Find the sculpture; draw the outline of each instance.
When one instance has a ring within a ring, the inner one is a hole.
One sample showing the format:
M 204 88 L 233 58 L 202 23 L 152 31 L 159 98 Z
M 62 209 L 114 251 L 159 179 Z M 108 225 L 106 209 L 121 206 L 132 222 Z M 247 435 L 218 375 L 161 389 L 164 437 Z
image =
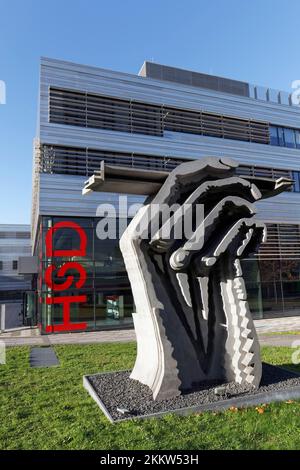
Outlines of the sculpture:
M 245 387 L 259 387 L 262 369 L 258 342 L 246 295 L 240 260 L 256 250 L 259 244 L 266 236 L 265 224 L 254 219 L 256 211 L 253 202 L 278 194 L 292 183 L 283 177 L 275 181 L 270 179 L 238 176 L 237 170 L 238 164 L 230 159 L 211 157 L 181 164 L 170 173 L 156 194 L 152 195 L 134 217 L 121 238 L 120 245 L 131 285 L 136 308 L 133 318 L 137 337 L 137 358 L 131 377 L 149 386 L 153 392 L 153 399 L 166 399 L 193 388 L 198 384 L 207 381 L 235 382 Z M 193 215 L 198 203 L 204 206 L 204 218 L 196 227 L 190 237 L 179 240 L 174 236 L 176 229 L 182 227 L 184 217 Z M 159 216 L 156 220 L 156 228 L 153 234 L 153 204 L 158 207 Z M 173 214 L 164 217 L 165 208 L 179 203 Z M 169 227 L 169 238 L 164 238 L 163 233 L 165 227 Z M 180 211 L 179 207 L 186 206 L 187 210 Z

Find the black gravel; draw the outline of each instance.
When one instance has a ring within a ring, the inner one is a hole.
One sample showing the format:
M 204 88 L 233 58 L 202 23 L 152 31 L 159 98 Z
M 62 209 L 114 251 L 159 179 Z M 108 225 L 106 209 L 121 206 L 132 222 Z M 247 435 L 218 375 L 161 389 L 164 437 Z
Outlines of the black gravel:
M 215 395 L 215 387 L 221 385 L 219 382 L 201 384 L 194 390 L 171 399 L 157 401 L 153 401 L 151 389 L 135 380 L 129 379 L 130 371 L 124 371 L 92 375 L 87 377 L 94 389 L 96 393 L 109 412 L 113 420 L 118 420 L 125 419 L 157 413 L 202 405 L 207 405 L 230 399 L 244 397 L 246 398 L 261 393 L 269 393 L 287 389 L 296 386 L 300 386 L 300 375 L 281 368 L 264 363 L 262 379 L 260 387 L 256 390 L 244 388 L 235 383 L 221 384 L 225 387 L 224 394 L 220 395 Z M 130 411 L 124 414 L 117 410 L 117 408 Z

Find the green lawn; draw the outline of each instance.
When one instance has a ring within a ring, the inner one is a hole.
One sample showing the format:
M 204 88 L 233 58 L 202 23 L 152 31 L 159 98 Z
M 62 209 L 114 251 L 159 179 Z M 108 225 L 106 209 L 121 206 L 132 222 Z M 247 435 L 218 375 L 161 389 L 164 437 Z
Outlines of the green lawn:
M 279 331 L 263 333 L 263 334 L 267 336 L 286 335 L 300 335 L 300 330 L 292 330 L 288 331 Z
M 0 366 L 0 449 L 199 449 L 300 449 L 300 402 L 267 405 L 262 413 L 255 409 L 198 414 L 187 417 L 171 415 L 161 419 L 138 420 L 111 425 L 82 386 L 82 375 L 91 373 L 128 368 L 132 366 L 135 358 L 135 344 L 68 345 L 55 347 L 61 366 L 45 369 L 31 369 L 28 363 L 29 347 L 7 348 L 7 365 Z M 263 348 L 263 359 L 272 363 L 286 365 L 291 362 L 291 348 L 271 348 Z

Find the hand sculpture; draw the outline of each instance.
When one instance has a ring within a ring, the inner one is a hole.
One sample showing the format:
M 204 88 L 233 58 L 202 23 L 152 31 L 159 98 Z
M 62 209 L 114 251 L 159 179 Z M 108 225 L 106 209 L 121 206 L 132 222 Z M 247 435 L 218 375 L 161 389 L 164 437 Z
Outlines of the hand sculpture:
M 177 395 L 206 381 L 235 382 L 246 387 L 257 387 L 261 379 L 261 362 L 258 342 L 247 300 L 240 259 L 255 251 L 266 235 L 265 224 L 254 219 L 255 209 L 253 202 L 278 193 L 291 184 L 291 180 L 281 179 L 276 181 L 260 178 L 238 177 L 237 164 L 227 158 L 218 159 L 212 157 L 181 164 L 171 172 L 157 194 L 140 209 L 122 236 L 120 244 L 132 289 L 136 308 L 133 318 L 137 337 L 137 358 L 131 377 L 152 388 L 154 399 L 164 399 Z M 185 232 L 179 240 L 177 235 L 187 219 L 194 222 L 197 207 L 203 207 L 203 217 L 187 237 Z M 170 214 L 169 207 L 175 208 Z

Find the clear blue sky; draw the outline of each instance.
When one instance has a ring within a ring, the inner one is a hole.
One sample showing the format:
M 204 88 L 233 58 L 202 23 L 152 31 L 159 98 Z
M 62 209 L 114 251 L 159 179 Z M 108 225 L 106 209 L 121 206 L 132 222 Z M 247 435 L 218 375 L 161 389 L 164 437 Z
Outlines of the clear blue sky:
M 35 135 L 37 107 L 39 63 L 40 56 L 47 56 L 136 74 L 145 59 L 176 66 L 247 81 L 289 91 L 292 80 L 300 79 L 300 0 L 91 0 L 0 0 L 0 79 L 7 83 L 7 105 L 0 105 L 0 223 L 30 223 L 32 155 L 32 141 Z

